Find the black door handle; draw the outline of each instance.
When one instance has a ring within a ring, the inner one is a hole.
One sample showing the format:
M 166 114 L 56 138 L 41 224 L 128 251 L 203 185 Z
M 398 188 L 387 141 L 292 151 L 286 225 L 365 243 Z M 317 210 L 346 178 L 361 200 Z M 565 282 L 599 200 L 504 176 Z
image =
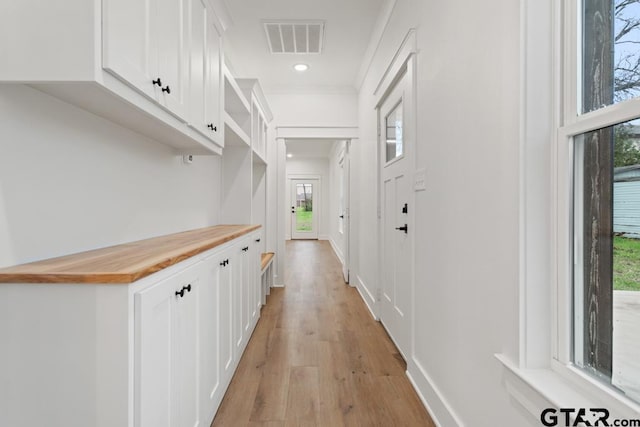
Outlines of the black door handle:
M 395 229 L 400 231 L 404 231 L 406 235 L 408 232 L 408 226 L 406 223 L 405 225 L 400 227 L 396 227 Z

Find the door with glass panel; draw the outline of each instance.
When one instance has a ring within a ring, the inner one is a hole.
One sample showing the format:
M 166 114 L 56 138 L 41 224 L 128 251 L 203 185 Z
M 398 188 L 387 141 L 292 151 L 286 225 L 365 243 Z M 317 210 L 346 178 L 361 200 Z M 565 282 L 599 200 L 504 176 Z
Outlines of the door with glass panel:
M 409 355 L 409 345 L 411 325 L 411 292 L 412 250 L 414 229 L 411 220 L 412 201 L 411 182 L 413 151 L 411 135 L 407 132 L 410 128 L 407 124 L 407 98 L 410 87 L 406 73 L 397 83 L 379 107 L 379 145 L 381 164 L 380 178 L 381 234 L 381 272 L 380 319 L 400 351 L 405 357 Z
M 291 239 L 318 239 L 318 210 L 316 205 L 318 193 L 319 180 L 309 179 L 302 180 L 294 178 L 291 182 Z

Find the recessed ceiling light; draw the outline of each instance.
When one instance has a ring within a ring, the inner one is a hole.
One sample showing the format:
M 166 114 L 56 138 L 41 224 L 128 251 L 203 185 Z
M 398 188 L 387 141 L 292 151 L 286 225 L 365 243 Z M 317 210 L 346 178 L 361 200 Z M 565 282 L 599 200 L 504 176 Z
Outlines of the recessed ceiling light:
M 290 153 L 288 153 L 287 156 L 289 158 L 293 157 L 294 156 Z
M 294 65 L 294 69 L 297 71 L 302 72 L 308 70 L 309 66 L 306 64 L 301 64 L 303 63 Z

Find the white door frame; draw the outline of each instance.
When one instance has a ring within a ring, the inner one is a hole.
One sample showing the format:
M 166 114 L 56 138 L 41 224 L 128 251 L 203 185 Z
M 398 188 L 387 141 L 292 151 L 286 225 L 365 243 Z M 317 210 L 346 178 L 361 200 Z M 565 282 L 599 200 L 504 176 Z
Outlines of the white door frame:
M 404 140 L 410 140 L 413 147 L 413 153 L 411 157 L 411 170 L 409 177 L 413 180 L 416 166 L 417 128 L 417 85 L 416 66 L 417 38 L 415 29 L 410 29 L 374 91 L 377 100 L 376 105 L 377 124 L 378 134 L 380 126 L 379 110 L 397 83 L 405 74 L 410 88 L 405 101 L 405 126 L 403 130 Z M 378 276 L 382 281 L 383 275 L 383 253 L 382 249 L 383 233 L 382 213 L 383 209 L 382 202 L 382 169 L 386 162 L 381 158 L 380 141 L 380 134 L 376 141 L 377 173 L 378 238 Z M 410 275 L 410 297 L 412 302 L 411 312 L 408 316 L 410 320 L 409 347 L 405 349 L 399 349 L 408 363 L 415 347 L 413 330 L 415 323 L 415 238 L 413 238 L 410 250 L 412 261 Z M 415 230 L 415 190 L 411 188 L 409 199 L 408 223 L 411 230 Z M 382 285 L 379 281 L 376 288 L 376 303 L 373 312 L 377 320 L 380 320 Z
M 359 138 L 359 128 L 356 126 L 308 126 L 280 125 L 275 127 L 276 136 L 277 160 L 277 199 L 276 221 L 277 227 L 276 233 L 277 245 L 277 253 L 284 254 L 286 251 L 287 230 L 285 216 L 290 211 L 289 200 L 289 194 L 285 191 L 287 179 L 286 172 L 286 152 L 285 139 L 328 139 L 357 141 Z M 276 259 L 276 286 L 284 286 L 283 278 L 286 267 L 286 256 L 278 256 Z

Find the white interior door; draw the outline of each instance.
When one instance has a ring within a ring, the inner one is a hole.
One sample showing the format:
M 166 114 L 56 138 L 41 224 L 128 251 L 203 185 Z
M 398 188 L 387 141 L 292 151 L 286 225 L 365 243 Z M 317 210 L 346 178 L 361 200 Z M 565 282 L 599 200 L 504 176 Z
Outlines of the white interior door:
M 380 194 L 382 250 L 380 264 L 382 269 L 380 319 L 401 352 L 406 356 L 409 349 L 411 321 L 410 311 L 411 306 L 412 254 L 413 225 L 410 220 L 411 199 L 411 178 L 413 170 L 413 148 L 411 139 L 407 133 L 408 88 L 407 83 L 408 78 L 406 74 L 397 83 L 379 108 L 379 135 L 381 178 Z
M 317 204 L 319 189 L 319 181 L 311 179 L 291 179 L 291 239 L 318 239 L 318 213 Z
M 349 284 L 349 253 L 350 249 L 349 238 L 350 210 L 349 206 L 350 194 L 349 190 L 350 188 L 350 164 L 349 155 L 350 141 L 345 142 L 344 152 L 339 164 L 340 168 L 341 189 L 340 202 L 339 231 L 342 235 L 343 273 L 344 281 Z

